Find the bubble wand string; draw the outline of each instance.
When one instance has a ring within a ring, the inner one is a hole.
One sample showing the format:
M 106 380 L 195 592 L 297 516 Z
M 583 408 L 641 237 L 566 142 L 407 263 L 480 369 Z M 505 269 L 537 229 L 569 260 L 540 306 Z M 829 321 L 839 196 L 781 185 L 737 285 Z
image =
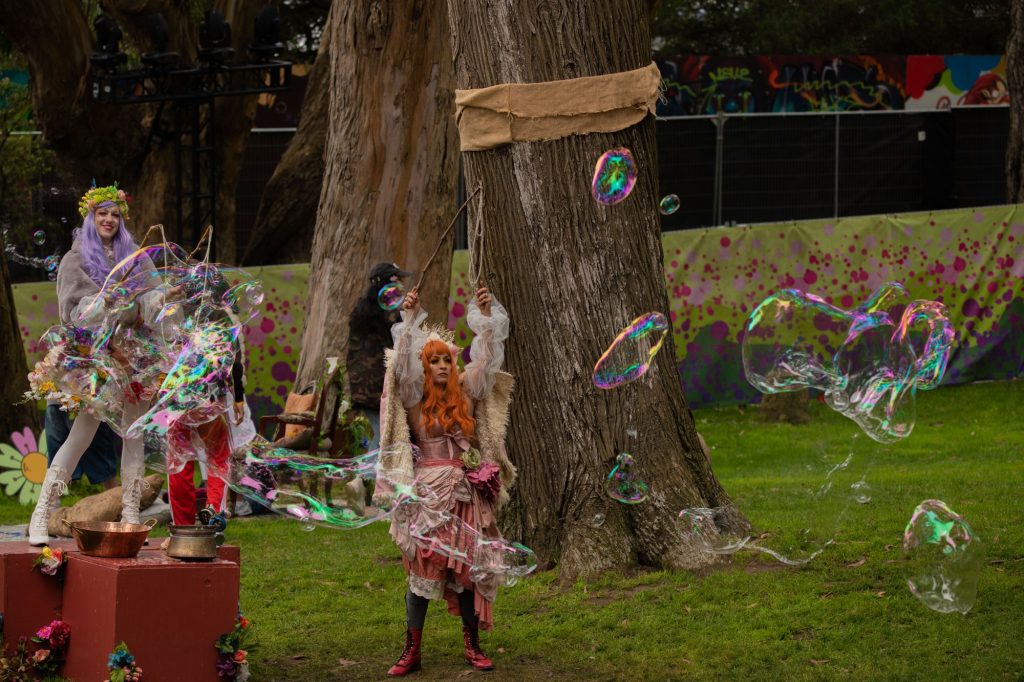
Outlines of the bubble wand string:
M 418 290 L 425 276 L 427 270 L 439 251 L 442 245 L 461 214 L 466 208 L 470 202 L 482 189 L 482 185 L 478 183 L 476 189 L 471 193 L 460 207 L 440 238 L 436 246 L 434 251 L 423 266 L 420 276 L 413 290 Z

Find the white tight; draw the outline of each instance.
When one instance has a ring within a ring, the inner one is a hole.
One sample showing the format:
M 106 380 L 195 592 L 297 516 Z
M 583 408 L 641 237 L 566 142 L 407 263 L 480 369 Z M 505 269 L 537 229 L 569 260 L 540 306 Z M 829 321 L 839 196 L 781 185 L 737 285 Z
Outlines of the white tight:
M 52 466 L 59 466 L 69 473 L 74 471 L 79 461 L 91 443 L 101 423 L 97 418 L 82 410 L 74 421 L 67 438 L 54 457 Z M 141 477 L 144 472 L 144 455 L 143 440 L 139 438 L 124 438 L 121 459 L 121 476 L 123 484 L 126 477 Z M 122 432 L 126 430 L 131 424 L 149 408 L 150 402 L 126 403 L 122 417 Z

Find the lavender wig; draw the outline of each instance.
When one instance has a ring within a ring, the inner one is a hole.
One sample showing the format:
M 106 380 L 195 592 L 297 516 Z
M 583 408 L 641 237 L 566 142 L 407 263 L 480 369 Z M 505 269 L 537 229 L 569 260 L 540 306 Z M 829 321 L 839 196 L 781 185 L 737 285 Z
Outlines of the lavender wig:
M 82 226 L 74 231 L 74 238 L 78 241 L 82 257 L 82 264 L 87 274 L 96 284 L 101 286 L 111 271 L 103 245 L 102 240 L 98 233 L 95 223 L 94 211 L 89 211 L 83 221 Z M 128 232 L 122 215 L 119 219 L 119 230 L 113 238 L 114 259 L 117 264 L 140 248 Z M 115 202 L 107 201 L 96 206 L 96 209 L 117 206 Z

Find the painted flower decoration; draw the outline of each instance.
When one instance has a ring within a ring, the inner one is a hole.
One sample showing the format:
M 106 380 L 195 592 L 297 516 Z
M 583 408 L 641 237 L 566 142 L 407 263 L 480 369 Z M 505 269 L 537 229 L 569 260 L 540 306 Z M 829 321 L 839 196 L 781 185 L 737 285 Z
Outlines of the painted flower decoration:
M 39 496 L 48 465 L 46 446 L 45 431 L 40 434 L 39 443 L 29 427 L 25 427 L 22 432 L 11 433 L 11 445 L 0 443 L 0 483 L 6 495 L 17 496 L 19 503 L 23 505 L 34 504 Z

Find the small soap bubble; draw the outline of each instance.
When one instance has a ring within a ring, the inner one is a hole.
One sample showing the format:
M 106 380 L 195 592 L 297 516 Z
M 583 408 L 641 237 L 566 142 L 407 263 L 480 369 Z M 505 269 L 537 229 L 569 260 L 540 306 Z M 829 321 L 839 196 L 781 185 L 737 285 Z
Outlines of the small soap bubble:
M 52 186 L 54 187 L 50 187 L 49 192 L 50 190 L 51 195 L 55 195 L 55 196 L 60 194 L 60 190 L 58 187 Z
M 64 216 L 60 218 L 60 221 L 61 223 L 66 225 L 68 222 L 68 218 L 65 216 Z
M 592 181 L 592 195 L 595 200 L 604 205 L 613 205 L 625 199 L 630 193 L 635 185 L 637 174 L 636 165 L 629 149 L 625 148 L 617 148 L 605 152 L 597 161 Z
M 47 276 L 48 280 L 51 281 L 55 281 L 58 275 L 54 272 L 49 272 Z
M 616 338 L 595 365 L 592 378 L 594 383 L 598 388 L 611 389 L 634 380 L 644 375 L 650 367 L 654 357 L 660 349 L 666 337 L 669 325 L 664 315 L 659 312 L 651 312 L 634 319 Z
M 856 482 L 851 485 L 851 490 L 854 496 L 855 501 L 861 504 L 866 504 L 871 501 L 870 490 L 870 485 L 863 479 Z
M 45 231 L 41 230 L 34 231 L 32 238 L 35 245 L 43 245 L 46 241 L 47 237 Z
M 44 267 L 46 271 L 52 273 L 56 271 L 59 266 L 59 259 L 56 255 L 52 255 L 44 258 Z
M 590 524 L 593 528 L 597 528 L 601 527 L 604 523 L 606 519 L 605 515 L 601 513 L 597 513 L 591 520 Z
M 302 525 L 302 530 L 306 532 L 311 532 L 315 530 L 317 525 L 310 523 Z
M 915 510 L 905 529 L 902 546 L 909 565 L 907 584 L 912 594 L 928 607 L 942 613 L 959 612 L 965 614 L 971 610 L 977 598 L 977 586 L 983 560 L 983 552 L 980 539 L 968 523 L 941 500 L 924 500 Z
M 646 500 L 648 496 L 648 485 L 641 480 L 635 469 L 635 463 L 633 457 L 628 453 L 620 453 L 617 458 L 615 466 L 607 476 L 606 487 L 609 496 L 618 501 L 625 504 L 637 504 Z
M 662 198 L 659 203 L 659 210 L 662 215 L 670 215 L 676 212 L 680 207 L 680 202 L 679 197 L 675 194 L 669 194 Z
M 397 283 L 388 283 L 379 290 L 377 298 L 379 306 L 384 310 L 391 311 L 398 309 L 401 305 L 404 299 L 405 293 L 401 285 Z

